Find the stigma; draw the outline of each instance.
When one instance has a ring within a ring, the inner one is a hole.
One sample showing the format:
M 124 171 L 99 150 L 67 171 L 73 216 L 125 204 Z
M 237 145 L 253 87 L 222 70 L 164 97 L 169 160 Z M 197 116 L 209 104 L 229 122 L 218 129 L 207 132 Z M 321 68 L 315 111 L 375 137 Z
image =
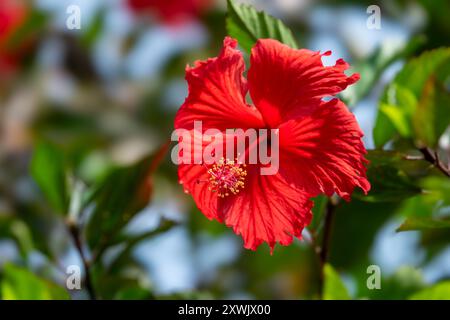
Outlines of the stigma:
M 209 190 L 213 192 L 217 192 L 219 197 L 223 198 L 232 194 L 237 194 L 240 190 L 244 188 L 245 184 L 245 179 L 247 172 L 245 169 L 246 165 L 232 160 L 221 158 L 218 163 L 214 164 L 207 172 L 208 172 L 210 176 L 209 181 Z

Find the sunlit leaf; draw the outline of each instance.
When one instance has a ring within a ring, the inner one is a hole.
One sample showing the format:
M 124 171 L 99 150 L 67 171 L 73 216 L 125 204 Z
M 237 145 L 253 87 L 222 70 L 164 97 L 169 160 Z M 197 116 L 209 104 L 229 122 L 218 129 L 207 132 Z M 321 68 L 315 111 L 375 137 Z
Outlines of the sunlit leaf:
M 419 184 L 423 191 L 421 194 L 407 200 L 403 203 L 399 210 L 399 214 L 408 218 L 406 226 L 416 226 L 418 227 L 422 225 L 423 229 L 430 228 L 437 222 L 441 222 L 442 226 L 445 227 L 445 222 L 448 217 L 448 211 L 447 209 L 450 204 L 450 181 L 448 178 L 439 176 L 433 176 L 422 179 Z
M 375 145 L 379 148 L 393 138 L 396 132 L 405 138 L 413 138 L 418 142 L 434 146 L 442 133 L 449 124 L 448 99 L 448 90 L 444 90 L 444 82 L 450 75 L 450 48 L 442 48 L 425 52 L 420 56 L 408 62 L 387 87 L 382 97 L 374 129 L 374 135 Z
M 410 300 L 450 300 L 450 281 L 445 281 L 440 283 L 439 283 L 428 288 L 418 292 L 414 294 L 409 297 Z
M 265 38 L 275 39 L 293 48 L 297 48 L 297 43 L 290 29 L 284 25 L 282 21 L 271 16 L 264 12 L 258 12 L 256 9 L 249 5 L 236 3 L 234 0 L 228 0 L 228 14 L 226 22 L 228 34 L 232 37 L 238 40 L 240 46 L 249 53 L 251 49 L 258 39 Z
M 373 131 L 373 135 L 374 143 L 376 148 L 381 148 L 388 142 L 393 139 L 396 134 L 396 129 L 389 118 L 385 113 L 379 111 L 376 117 L 375 123 Z
M 359 73 L 361 76 L 360 80 L 355 84 L 347 88 L 341 95 L 349 105 L 354 105 L 368 94 L 379 79 L 386 68 L 395 62 L 401 59 L 407 58 L 415 51 L 424 44 L 425 40 L 423 36 L 419 36 L 411 39 L 404 44 L 393 48 L 391 43 L 382 44 L 372 55 L 362 61 L 357 62 L 353 64 L 352 71 Z
M 415 217 L 410 217 L 405 220 L 402 224 L 396 231 L 400 232 L 400 231 L 423 230 L 429 229 L 446 228 L 450 228 L 450 219 L 435 219 L 427 217 L 421 217 L 423 218 Z
M 430 77 L 425 86 L 422 97 L 417 105 L 417 109 L 413 117 L 413 124 L 416 140 L 419 145 L 424 146 L 435 147 L 443 133 L 450 125 L 450 92 L 434 77 Z M 448 65 L 450 68 L 450 61 Z M 450 77 L 450 72 L 448 74 Z
M 8 300 L 66 300 L 70 298 L 68 292 L 63 288 L 47 280 L 40 278 L 26 269 L 10 264 L 5 264 L 3 271 L 3 277 L 1 283 L 1 295 L 3 299 Z
M 351 299 L 348 291 L 345 285 L 336 271 L 331 265 L 327 264 L 324 267 L 324 283 L 323 300 L 347 300 Z
M 394 300 L 407 299 L 412 294 L 424 288 L 425 287 L 425 283 L 421 270 L 409 266 L 402 266 L 395 271 L 392 275 L 383 278 L 381 282 L 381 288 L 379 289 L 366 290 L 367 297 L 371 299 L 379 299 Z M 381 274 L 383 277 L 383 272 Z

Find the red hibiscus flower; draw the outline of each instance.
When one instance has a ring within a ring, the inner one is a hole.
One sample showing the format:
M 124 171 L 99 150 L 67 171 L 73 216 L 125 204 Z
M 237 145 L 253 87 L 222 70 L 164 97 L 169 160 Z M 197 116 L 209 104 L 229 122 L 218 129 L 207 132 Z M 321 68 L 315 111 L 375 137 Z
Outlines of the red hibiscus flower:
M 169 23 L 185 19 L 194 18 L 200 16 L 203 11 L 210 5 L 211 1 L 209 0 L 127 0 L 129 6 L 135 13 L 145 13 L 152 12 L 164 21 Z
M 22 25 L 26 17 L 27 10 L 23 3 L 23 2 L 15 0 L 3 0 L 0 4 L 0 73 L 3 75 L 10 73 L 16 69 L 18 57 L 18 53 L 16 50 L 9 47 L 9 41 L 14 32 Z
M 289 245 L 295 236 L 300 238 L 303 228 L 309 224 L 312 216 L 311 209 L 313 204 L 310 198 L 322 194 L 329 196 L 336 193 L 348 201 L 355 187 L 359 187 L 366 193 L 371 187 L 366 178 L 366 151 L 361 140 L 363 135 L 353 115 L 341 101 L 332 97 L 360 79 L 358 73 L 348 76 L 343 72 L 350 66 L 342 60 L 338 60 L 335 66 L 325 67 L 320 57 L 331 52 L 322 54 L 308 50 L 295 50 L 275 40 L 261 38 L 252 49 L 247 82 L 243 75 L 245 67 L 243 58 L 234 39 L 227 37 L 224 41 L 224 46 L 218 57 L 195 63 L 195 67 L 187 67 L 186 78 L 189 88 L 189 95 L 177 114 L 175 121 L 175 129 L 194 130 L 194 121 L 202 121 L 202 130 L 213 128 L 223 131 L 229 128 L 279 129 L 279 171 L 273 175 L 261 175 L 258 164 L 240 164 L 228 158 L 212 165 L 180 163 L 179 168 L 179 179 L 186 192 L 191 194 L 200 210 L 210 219 L 215 219 L 233 228 L 234 232 L 243 237 L 245 248 L 254 250 L 263 242 L 267 242 L 273 251 L 274 244 Z M 254 105 L 246 103 L 247 90 Z

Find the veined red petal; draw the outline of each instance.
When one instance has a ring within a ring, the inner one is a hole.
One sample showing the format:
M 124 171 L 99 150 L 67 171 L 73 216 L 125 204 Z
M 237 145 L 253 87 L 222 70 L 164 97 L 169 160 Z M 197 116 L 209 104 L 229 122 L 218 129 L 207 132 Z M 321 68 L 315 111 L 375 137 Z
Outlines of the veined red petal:
M 354 188 L 358 185 L 366 194 L 370 189 L 370 184 L 366 177 L 366 166 L 367 161 L 364 157 L 366 150 L 361 140 L 363 134 L 356 121 L 355 117 L 347 108 L 344 103 L 337 99 L 327 102 L 323 102 L 312 114 L 286 122 L 280 126 L 280 173 L 289 181 L 300 187 L 313 196 L 323 193 L 330 196 L 335 192 L 348 201 Z
M 242 236 L 245 248 L 255 250 L 261 243 L 266 242 L 272 250 L 277 242 L 282 245 L 289 245 L 294 237 L 301 238 L 302 229 L 310 223 L 312 215 L 311 210 L 313 204 L 305 192 L 286 181 L 280 174 L 272 175 L 260 175 L 258 166 L 253 166 L 249 171 L 244 190 L 237 195 L 230 196 L 219 200 L 218 209 L 226 225 L 232 227 L 235 233 Z
M 335 95 L 359 79 L 358 73 L 348 77 L 344 72 L 350 66 L 341 59 L 337 61 L 335 66 L 325 67 L 321 60 L 322 55 L 328 55 L 332 52 L 327 52 L 323 54 L 304 49 L 298 50 L 293 49 L 273 39 L 260 39 L 253 48 L 251 54 L 251 64 L 248 74 L 248 78 L 250 94 L 255 105 L 262 114 L 265 121 L 270 127 L 277 127 L 281 122 L 314 112 L 323 97 Z
M 187 67 L 186 72 L 186 78 L 189 88 L 189 94 L 185 102 L 181 107 L 177 114 L 175 121 L 175 128 L 193 129 L 194 121 L 202 121 L 202 125 L 204 130 L 211 128 L 222 130 L 233 128 L 257 128 L 263 126 L 262 118 L 258 111 L 253 107 L 248 105 L 245 101 L 245 97 L 247 90 L 247 86 L 243 74 L 245 67 L 242 55 L 236 48 L 238 42 L 228 37 L 224 41 L 224 46 L 218 57 L 212 58 L 205 61 L 197 61 L 194 67 Z
M 196 164 L 189 165 L 181 164 L 178 169 L 179 181 L 183 186 L 185 192 L 191 194 L 199 210 L 210 220 L 215 219 L 219 220 L 219 217 L 217 209 L 217 204 L 218 198 L 217 193 L 212 192 L 208 189 L 209 185 L 207 182 L 210 176 L 207 171 L 207 167 L 203 165 L 194 165 Z
M 204 159 L 208 147 L 212 154 L 219 148 L 225 153 L 227 144 L 234 143 L 235 135 L 220 134 L 220 139 L 216 140 L 212 135 L 208 138 L 206 134 L 202 134 L 195 130 L 191 130 L 182 134 L 179 138 L 179 143 L 178 156 L 179 167 L 178 172 L 179 183 L 183 185 L 185 193 L 191 194 L 200 211 L 209 219 L 216 219 L 220 221 L 220 217 L 217 208 L 218 193 L 210 190 L 211 185 L 210 180 L 211 176 L 208 172 L 212 165 L 212 159 Z M 225 155 L 216 155 L 221 157 Z M 182 142 L 185 138 L 187 141 Z

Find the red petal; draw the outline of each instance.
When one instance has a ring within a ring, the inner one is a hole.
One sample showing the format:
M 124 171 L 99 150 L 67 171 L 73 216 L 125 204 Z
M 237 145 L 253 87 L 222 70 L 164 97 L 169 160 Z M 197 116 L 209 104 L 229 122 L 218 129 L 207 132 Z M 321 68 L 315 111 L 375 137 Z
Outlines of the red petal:
M 219 200 L 219 210 L 227 226 L 231 226 L 235 233 L 242 236 L 245 248 L 255 250 L 263 242 L 268 243 L 272 250 L 277 242 L 282 245 L 289 245 L 295 236 L 300 238 L 303 228 L 309 224 L 312 216 L 311 211 L 313 203 L 303 191 L 287 183 L 281 175 L 260 175 L 258 167 L 254 166 L 250 170 L 243 190 L 237 195 L 233 195 Z
M 234 135 L 222 135 L 223 141 L 209 140 L 206 135 L 202 136 L 194 130 L 185 133 L 189 137 L 190 145 L 190 150 L 185 150 L 184 147 L 188 148 L 189 142 L 185 142 L 183 149 L 179 150 L 178 158 L 179 164 L 178 171 L 179 183 L 183 185 L 185 193 L 191 194 L 200 211 L 209 219 L 216 219 L 221 221 L 217 208 L 217 193 L 211 192 L 208 188 L 210 187 L 209 182 L 210 175 L 207 171 L 211 165 L 204 164 L 204 160 L 202 156 L 196 165 L 195 153 L 196 148 L 201 156 L 207 146 L 212 146 L 226 150 L 227 143 L 234 143 Z M 181 140 L 186 137 L 183 136 L 178 138 Z M 184 151 L 188 155 L 183 156 Z
M 218 57 L 209 59 L 205 61 L 197 61 L 194 68 L 187 67 L 186 72 L 186 77 L 189 87 L 189 94 L 185 102 L 181 107 L 177 114 L 175 121 L 175 128 L 192 129 L 194 121 L 202 121 L 203 129 L 213 128 L 223 130 L 230 128 L 240 128 L 244 129 L 252 127 L 255 128 L 262 127 L 263 123 L 260 115 L 256 108 L 249 106 L 245 101 L 245 97 L 247 90 L 246 82 L 242 75 L 245 67 L 242 55 L 236 48 L 238 42 L 228 37 L 224 41 L 224 46 Z
M 185 165 L 181 164 L 178 169 L 179 181 L 183 186 L 186 193 L 190 193 L 200 211 L 209 219 L 216 219 L 220 220 L 217 213 L 217 193 L 211 192 L 208 188 L 209 186 L 207 182 L 210 176 L 207 172 L 207 168 L 202 165 Z
M 371 187 L 366 177 L 366 165 L 367 161 L 364 157 L 366 151 L 361 140 L 363 134 L 358 125 L 354 116 L 340 100 L 334 99 L 328 102 L 324 102 L 311 115 L 289 121 L 280 126 L 280 173 L 293 183 L 302 188 L 313 196 L 324 193 L 330 196 L 335 192 L 348 201 L 355 186 L 359 186 L 366 194 Z
M 350 66 L 342 60 L 338 60 L 335 66 L 329 67 L 323 66 L 320 53 L 304 49 L 298 50 L 293 49 L 275 40 L 269 39 L 260 39 L 253 48 L 251 54 L 251 66 L 248 73 L 249 90 L 253 101 L 262 114 L 264 119 L 269 126 L 276 127 L 283 121 L 313 112 L 315 108 L 323 97 L 335 95 L 359 79 L 359 74 L 354 74 L 348 78 L 343 72 Z M 332 52 L 327 52 L 323 55 L 328 55 Z
M 174 22 L 176 20 L 193 17 L 194 18 L 200 16 L 201 13 L 211 5 L 211 0 L 127 0 L 127 3 L 130 8 L 138 14 L 147 13 L 147 11 L 154 11 L 158 17 L 162 18 L 165 22 Z

